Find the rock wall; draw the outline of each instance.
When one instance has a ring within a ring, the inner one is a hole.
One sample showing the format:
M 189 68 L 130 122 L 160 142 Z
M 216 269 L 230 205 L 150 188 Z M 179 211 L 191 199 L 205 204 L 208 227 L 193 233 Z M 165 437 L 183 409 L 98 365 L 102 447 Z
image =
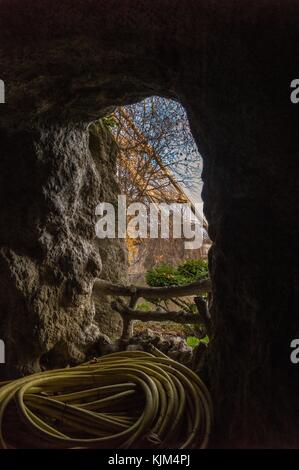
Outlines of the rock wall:
M 32 130 L 1 131 L 1 164 L 0 187 L 1 200 L 0 253 L 0 276 L 1 280 L 0 301 L 0 336 L 6 343 L 6 364 L 3 368 L 3 375 L 14 375 L 36 371 L 42 367 L 63 366 L 84 360 L 86 350 L 101 334 L 91 294 L 94 277 L 101 276 L 102 266 L 108 278 L 123 273 L 125 265 L 124 247 L 117 243 L 116 250 L 106 244 L 106 254 L 102 263 L 100 241 L 95 238 L 95 208 L 98 202 L 114 197 L 118 189 L 114 179 L 116 150 L 109 132 L 102 124 L 94 124 L 88 133 L 86 126 L 40 128 Z M 102 318 L 106 312 L 102 307 Z M 111 333 L 107 327 L 104 332 Z
M 120 192 L 116 176 L 116 163 L 118 151 L 117 146 L 109 130 L 103 124 L 97 123 L 89 126 L 90 138 L 90 148 L 91 152 L 94 157 L 99 174 L 102 176 L 99 201 L 111 203 L 114 205 L 116 214 L 117 214 L 117 197 Z M 127 283 L 128 266 L 127 251 L 124 239 L 106 239 L 96 239 L 96 243 L 102 262 L 102 271 L 100 277 L 108 281 L 116 283 Z M 120 315 L 112 309 L 110 305 L 113 299 L 110 295 L 99 299 L 95 299 L 95 308 L 96 314 L 95 319 L 101 330 L 102 334 L 106 335 L 112 340 L 119 338 L 122 332 L 122 320 Z
M 183 0 L 43 0 L 2 0 L 0 14 L 0 70 L 6 85 L 7 105 L 0 105 L 1 151 L 1 231 L 1 317 L 3 331 L 15 363 L 22 364 L 53 348 L 62 330 L 68 325 L 70 330 L 67 334 L 85 341 L 94 324 L 89 297 L 91 280 L 100 270 L 99 258 L 93 256 L 91 239 L 71 236 L 71 225 L 85 232 L 90 223 L 77 208 L 76 197 L 85 180 L 90 190 L 92 179 L 96 181 L 94 165 L 87 156 L 86 124 L 104 115 L 116 104 L 130 103 L 152 94 L 179 99 L 186 108 L 193 133 L 204 159 L 204 202 L 213 246 L 210 257 L 214 299 L 213 310 L 213 334 L 209 362 L 209 382 L 215 406 L 215 423 L 211 445 L 237 447 L 298 446 L 299 402 L 299 375 L 289 358 L 290 339 L 298 337 L 299 279 L 297 255 L 299 228 L 298 217 L 299 187 L 297 183 L 299 110 L 290 101 L 290 83 L 298 74 L 294 45 L 299 43 L 298 4 L 296 0 L 225 1 Z M 77 177 L 68 181 L 74 191 L 64 190 L 60 184 L 70 167 Z M 22 324 L 30 325 L 28 335 L 23 335 Z M 55 256 L 49 256 L 49 247 L 52 242 Z M 76 316 L 70 316 L 76 301 Z

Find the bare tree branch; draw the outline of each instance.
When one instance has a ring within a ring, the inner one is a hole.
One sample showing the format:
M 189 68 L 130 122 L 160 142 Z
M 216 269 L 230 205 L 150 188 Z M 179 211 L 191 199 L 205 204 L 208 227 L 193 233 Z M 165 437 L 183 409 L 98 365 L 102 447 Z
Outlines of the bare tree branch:
M 200 315 L 195 314 L 183 311 L 174 311 L 162 312 L 156 311 L 146 312 L 138 310 L 133 309 L 117 302 L 112 302 L 111 305 L 113 309 L 120 313 L 123 318 L 129 320 L 150 321 L 155 321 L 159 322 L 172 321 L 182 324 L 190 324 L 201 323 L 201 319 Z
M 211 283 L 210 279 L 204 279 L 190 284 L 178 286 L 156 287 L 148 287 L 126 286 L 118 284 L 114 284 L 104 280 L 96 279 L 93 288 L 93 297 L 100 297 L 108 295 L 131 297 L 133 294 L 136 298 L 153 299 L 169 299 L 177 297 L 182 297 L 196 295 L 211 291 Z

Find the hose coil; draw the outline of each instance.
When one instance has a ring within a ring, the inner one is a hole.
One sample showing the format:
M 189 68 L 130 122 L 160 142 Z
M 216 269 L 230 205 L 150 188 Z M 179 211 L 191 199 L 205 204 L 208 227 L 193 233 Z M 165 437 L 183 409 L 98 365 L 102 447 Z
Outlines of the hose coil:
M 212 404 L 208 390 L 199 377 L 192 371 L 153 348 L 151 353 L 140 351 L 127 351 L 109 354 L 83 365 L 70 368 L 42 372 L 13 381 L 0 383 L 0 448 L 116 448 L 121 449 L 136 448 L 172 449 L 203 448 L 207 447 L 212 420 Z

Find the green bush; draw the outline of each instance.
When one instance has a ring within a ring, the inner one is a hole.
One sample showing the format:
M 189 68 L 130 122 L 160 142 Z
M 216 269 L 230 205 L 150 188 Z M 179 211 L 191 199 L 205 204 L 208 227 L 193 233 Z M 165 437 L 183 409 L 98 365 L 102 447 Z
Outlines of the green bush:
M 149 270 L 146 274 L 146 281 L 149 286 L 156 287 L 171 286 L 182 285 L 194 282 L 208 277 L 208 265 L 207 261 L 199 259 L 193 260 L 192 259 L 184 262 L 176 267 L 167 265 L 161 265 L 153 268 Z
M 198 259 L 196 260 L 188 260 L 178 265 L 179 266 L 161 265 L 157 266 L 149 270 L 146 274 L 146 281 L 149 286 L 154 287 L 178 286 L 192 283 L 209 277 L 208 268 L 208 263 L 204 260 Z M 193 326 L 193 331 L 187 331 L 188 327 L 185 324 L 187 340 L 187 344 L 193 348 L 197 346 L 201 343 L 208 343 L 209 339 L 207 336 L 202 337 L 205 331 L 206 331 L 204 325 L 198 325 L 197 330 L 199 334 L 199 337 L 191 336 L 190 333 L 197 334 Z M 187 298 L 177 298 L 173 299 L 170 299 L 170 302 L 175 303 L 177 307 L 191 313 L 197 313 L 197 308 L 193 301 Z M 151 302 L 158 307 L 166 307 L 167 310 L 171 309 L 171 305 L 169 305 L 168 301 L 161 301 L 161 299 L 152 299 Z M 207 293 L 201 295 L 207 297 Z
M 208 277 L 208 265 L 207 261 L 199 259 L 191 259 L 186 261 L 182 264 L 177 266 L 177 273 L 189 279 L 189 282 L 196 281 Z
M 161 265 L 156 267 L 149 270 L 146 274 L 146 281 L 148 285 L 154 287 L 158 287 L 178 285 L 178 281 L 177 277 L 176 268 L 168 265 Z

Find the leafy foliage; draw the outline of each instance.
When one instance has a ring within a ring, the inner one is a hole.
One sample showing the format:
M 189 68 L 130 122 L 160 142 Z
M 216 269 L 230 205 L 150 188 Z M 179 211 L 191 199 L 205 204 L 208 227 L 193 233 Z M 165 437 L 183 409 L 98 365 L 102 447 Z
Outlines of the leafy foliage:
M 193 348 L 194 348 L 199 345 L 200 341 L 199 338 L 198 338 L 194 336 L 188 336 L 186 340 L 188 346 L 189 346 Z
M 199 338 L 195 336 L 188 336 L 186 339 L 187 345 L 193 348 L 197 347 L 200 343 L 207 344 L 209 343 L 209 338 L 206 334 L 204 337 L 200 338 Z
M 179 281 L 176 268 L 172 266 L 163 264 L 153 268 L 149 270 L 146 274 L 146 281 L 149 286 L 155 287 L 159 287 L 179 285 Z
M 157 266 L 148 271 L 146 275 L 146 281 L 148 285 L 153 287 L 174 286 L 182 285 L 194 282 L 208 277 L 208 265 L 207 261 L 200 259 L 193 260 L 191 259 L 180 264 L 176 267 L 167 265 L 163 265 Z
M 200 343 L 209 344 L 209 336 L 207 335 L 205 336 L 199 340 Z
M 189 259 L 176 266 L 172 266 L 164 264 L 159 265 L 149 270 L 146 274 L 146 280 L 148 285 L 152 287 L 157 287 L 178 286 L 188 284 L 209 277 L 207 261 L 200 259 Z M 197 313 L 197 309 L 193 299 L 187 298 L 174 298 L 167 301 L 158 299 L 152 299 L 151 303 L 166 311 L 169 310 L 170 304 L 174 304 L 178 308 L 191 313 Z M 209 339 L 204 324 L 198 324 L 195 328 L 193 324 L 193 331 L 188 330 L 188 325 L 185 325 L 186 341 L 189 346 L 193 348 L 197 347 L 200 343 L 209 344 Z M 207 293 L 202 296 L 207 297 Z M 194 336 L 195 334 L 199 336 Z
M 177 272 L 184 277 L 190 281 L 188 282 L 194 282 L 204 278 L 208 277 L 208 263 L 206 260 L 200 259 L 190 259 L 181 264 L 177 267 Z

